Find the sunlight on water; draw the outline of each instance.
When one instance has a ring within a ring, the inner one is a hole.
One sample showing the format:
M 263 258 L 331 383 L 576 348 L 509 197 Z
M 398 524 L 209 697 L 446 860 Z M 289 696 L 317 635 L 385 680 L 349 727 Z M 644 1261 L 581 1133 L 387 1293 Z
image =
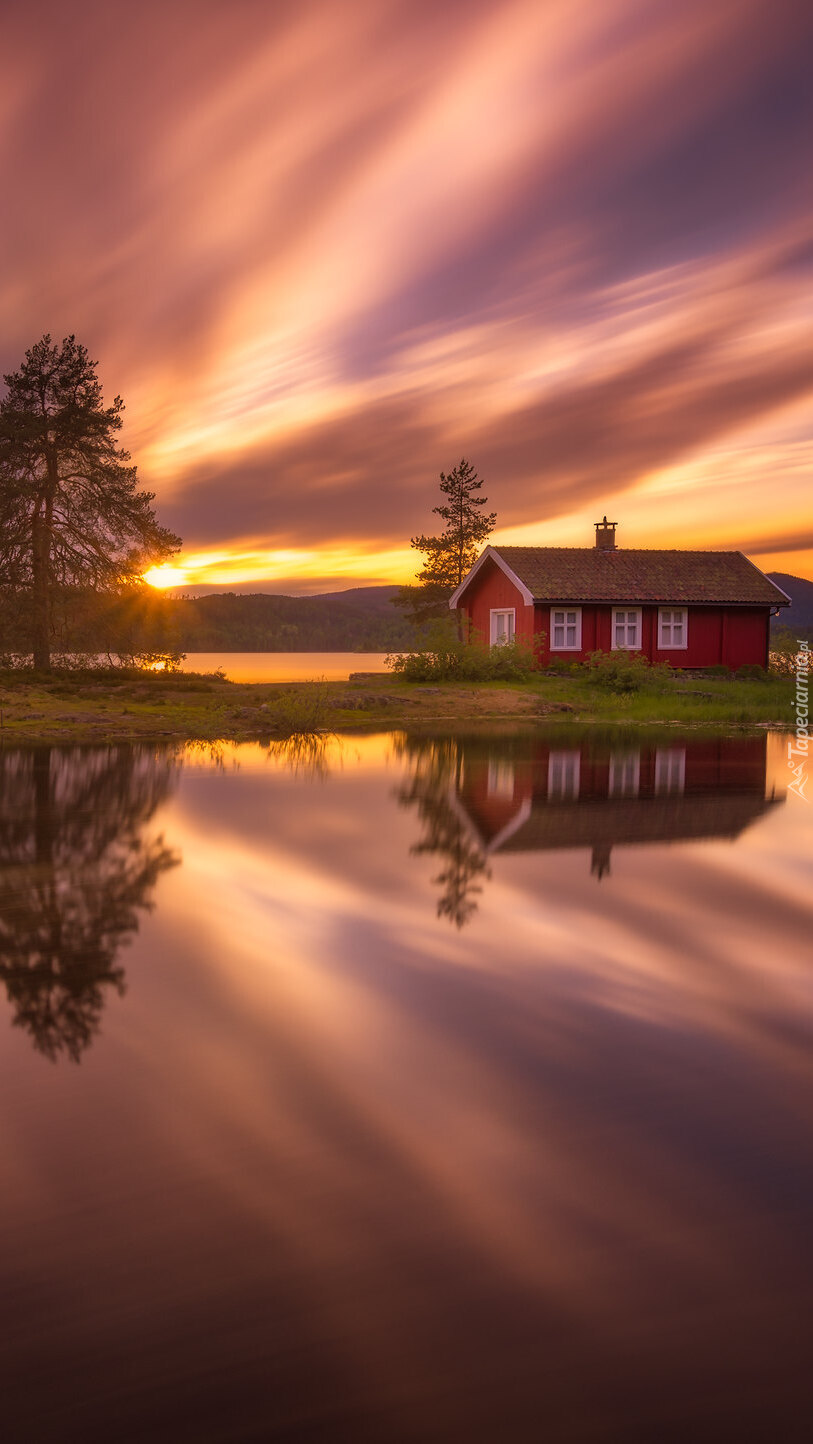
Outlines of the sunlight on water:
M 0 752 L 0 977 L 4 983 L 0 1221 L 7 1251 L 5 1290 L 15 1321 L 4 1348 L 4 1413 L 13 1438 L 526 1440 L 789 1438 L 807 1386 L 812 1165 L 811 807 L 786 792 L 784 737 L 602 734 L 596 728 L 487 736 L 394 734 L 166 749 L 131 746 Z
M 352 672 L 386 672 L 385 653 L 322 652 L 254 653 L 187 653 L 180 670 L 206 673 L 221 670 L 229 680 L 242 683 L 267 682 L 290 682 L 314 680 L 346 681 Z

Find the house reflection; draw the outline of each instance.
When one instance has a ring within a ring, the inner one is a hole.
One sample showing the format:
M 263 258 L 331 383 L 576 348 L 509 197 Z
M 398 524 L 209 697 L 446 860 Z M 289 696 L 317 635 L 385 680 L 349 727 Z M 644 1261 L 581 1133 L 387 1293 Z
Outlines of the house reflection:
M 42 748 L 0 752 L 0 976 L 14 1010 L 14 1025 L 28 1032 L 36 1049 L 53 1061 L 63 1055 L 77 1062 L 98 1032 L 108 991 L 124 992 L 124 972 L 118 955 L 139 929 L 140 913 L 149 907 L 157 876 L 180 860 L 160 838 L 146 835 L 146 825 L 174 785 L 179 766 L 171 753 L 158 753 L 150 747 L 124 745 L 104 748 Z
M 766 795 L 767 737 L 668 737 L 644 743 L 590 733 L 590 737 L 525 735 L 505 737 L 406 738 L 400 747 L 410 765 L 407 783 L 398 793 L 401 806 L 414 806 L 425 827 L 422 838 L 412 849 L 414 854 L 436 854 L 445 864 L 433 881 L 441 888 L 437 912 L 461 927 L 473 917 L 494 854 L 583 849 L 590 855 L 590 872 L 598 881 L 610 874 L 614 848 L 707 839 L 734 839 L 782 798 Z
M 486 856 L 496 853 L 582 848 L 591 851 L 591 871 L 599 880 L 610 872 L 612 850 L 620 846 L 736 837 L 782 798 L 766 795 L 767 737 L 763 736 L 732 738 L 683 738 L 639 745 L 591 738 L 577 744 L 528 740 L 482 754 L 476 743 L 468 748 L 456 793 L 457 804 Z

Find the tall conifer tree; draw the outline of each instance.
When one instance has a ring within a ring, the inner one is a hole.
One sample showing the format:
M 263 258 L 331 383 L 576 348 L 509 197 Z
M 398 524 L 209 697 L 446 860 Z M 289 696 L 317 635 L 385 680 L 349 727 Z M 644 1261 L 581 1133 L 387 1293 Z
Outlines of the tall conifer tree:
M 136 468 L 115 440 L 122 426 L 123 402 L 119 396 L 106 408 L 94 363 L 73 335 L 54 346 L 47 334 L 28 351 L 19 370 L 3 377 L 8 391 L 0 404 L 0 572 L 8 596 L 25 613 L 35 669 L 50 670 L 56 600 L 73 591 L 111 594 L 140 584 L 143 573 L 178 550 L 181 540 L 158 524 L 151 504 L 155 496 L 138 488 Z
M 487 497 L 478 495 L 484 483 L 470 463 L 463 458 L 449 475 L 440 473 L 440 490 L 447 499 L 432 510 L 446 522 L 441 535 L 412 537 L 411 545 L 425 556 L 424 565 L 417 575 L 418 584 L 402 587 L 394 603 L 411 611 L 414 619 L 419 622 L 447 614 L 449 598 L 476 561 L 479 550 L 496 525 L 496 513 L 487 513 L 482 510 L 487 504 Z

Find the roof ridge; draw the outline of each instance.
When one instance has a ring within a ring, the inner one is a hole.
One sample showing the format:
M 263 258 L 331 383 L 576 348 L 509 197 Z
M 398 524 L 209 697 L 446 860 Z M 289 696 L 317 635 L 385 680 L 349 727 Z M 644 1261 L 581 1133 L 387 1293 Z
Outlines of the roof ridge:
M 566 602 L 634 603 L 774 606 L 788 606 L 788 595 L 739 550 L 644 548 L 547 547 L 539 545 L 501 545 L 491 542 L 453 596 L 454 605 L 488 562 L 500 568 L 518 589 L 525 603 Z
M 664 548 L 596 547 L 560 546 L 489 543 L 493 551 L 508 550 L 551 551 L 576 551 L 591 555 L 646 554 L 702 555 L 719 556 L 741 556 L 758 571 L 760 570 L 745 553 L 738 549 L 720 550 L 705 548 Z

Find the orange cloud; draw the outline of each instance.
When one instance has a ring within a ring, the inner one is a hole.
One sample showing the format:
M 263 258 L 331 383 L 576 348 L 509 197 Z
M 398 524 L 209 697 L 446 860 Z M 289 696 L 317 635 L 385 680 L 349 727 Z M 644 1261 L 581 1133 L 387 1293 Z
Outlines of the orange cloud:
M 7 140 L 0 153 L 7 216 L 0 251 L 6 370 L 41 331 L 77 332 L 98 358 L 106 391 L 125 395 L 129 444 L 166 521 L 185 537 L 184 571 L 219 581 L 253 566 L 252 580 L 275 583 L 279 552 L 294 554 L 296 577 L 400 578 L 409 536 L 430 526 L 438 473 L 466 454 L 480 467 L 503 529 L 578 542 L 597 505 L 620 516 L 627 539 L 725 544 L 736 492 L 737 539 L 755 548 L 780 531 L 788 547 L 764 555 L 809 565 L 810 502 L 792 460 L 813 435 L 809 301 L 813 248 L 807 153 L 813 108 L 804 61 L 811 23 L 791 0 L 770 7 L 590 0 L 437 6 L 312 3 L 291 11 L 147 1 L 131 14 L 91 1 L 74 14 L 46 1 L 9 16 L 0 71 Z

